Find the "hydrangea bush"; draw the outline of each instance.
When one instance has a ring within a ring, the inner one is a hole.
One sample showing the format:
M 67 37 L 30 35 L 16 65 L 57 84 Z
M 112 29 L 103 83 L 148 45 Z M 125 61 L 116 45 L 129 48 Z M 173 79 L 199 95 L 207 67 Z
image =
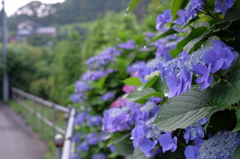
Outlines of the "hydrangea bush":
M 92 111 L 95 116 L 90 115 L 93 119 L 87 121 L 91 131 L 81 137 L 73 138 L 77 142 L 85 138 L 78 148 L 87 152 L 87 146 L 94 145 L 102 141 L 106 143 L 102 148 L 111 146 L 111 150 L 100 151 L 95 155 L 86 158 L 122 158 L 143 159 L 147 158 L 202 159 L 240 159 L 240 109 L 239 105 L 240 99 L 240 70 L 239 51 L 240 35 L 239 31 L 240 21 L 240 0 L 173 0 L 172 7 L 159 14 L 156 18 L 156 25 L 157 35 L 150 33 L 146 34 L 146 41 L 137 49 L 133 40 L 118 44 L 117 49 L 112 48 L 88 60 L 89 70 L 76 84 L 76 93 L 72 96 L 73 100 L 96 110 Z M 76 123 L 83 124 L 85 110 L 76 117 Z M 136 0 L 131 0 L 127 11 L 131 11 L 140 1 Z M 95 100 L 97 89 L 102 101 L 95 104 L 90 100 Z M 108 84 L 115 80 L 117 87 L 110 87 Z M 120 62 L 124 63 L 121 68 L 115 64 Z M 122 76 L 110 76 L 116 72 Z M 76 136 L 81 136 L 82 132 L 76 132 Z M 102 83 L 101 87 L 95 87 Z M 99 129 L 93 129 L 94 125 Z M 109 50 L 114 51 L 109 54 Z

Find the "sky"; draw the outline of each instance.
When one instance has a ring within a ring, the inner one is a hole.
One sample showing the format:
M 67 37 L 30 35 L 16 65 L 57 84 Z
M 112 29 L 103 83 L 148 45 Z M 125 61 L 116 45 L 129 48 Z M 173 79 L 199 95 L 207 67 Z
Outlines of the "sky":
M 18 9 L 23 6 L 24 6 L 28 3 L 32 1 L 33 0 L 4 0 L 5 4 L 5 10 L 7 14 L 7 16 L 10 16 L 14 14 L 17 9 Z M 51 4 L 52 3 L 63 2 L 66 0 L 37 0 L 40 1 L 43 3 Z M 2 0 L 0 0 L 0 5 L 2 10 Z

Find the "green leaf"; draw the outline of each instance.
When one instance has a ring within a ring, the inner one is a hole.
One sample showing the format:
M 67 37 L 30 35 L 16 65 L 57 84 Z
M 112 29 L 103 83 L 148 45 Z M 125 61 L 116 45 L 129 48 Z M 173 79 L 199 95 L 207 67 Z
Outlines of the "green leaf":
M 162 107 L 159 112 L 154 123 L 161 129 L 167 132 L 177 130 L 175 129 L 181 128 L 185 128 L 189 126 L 208 115 L 209 114 L 217 109 L 221 110 L 220 109 L 211 105 L 209 101 L 209 96 L 210 92 L 207 90 L 202 91 L 198 90 L 191 89 L 191 91 L 183 94 L 176 98 L 172 98 L 167 101 Z
M 151 40 L 150 39 L 150 43 L 154 42 L 155 41 L 170 35 L 178 33 L 178 32 L 173 29 L 169 29 L 169 30 L 163 33 L 160 33 L 157 35 Z
M 197 38 L 203 34 L 203 31 L 204 33 L 207 29 L 207 27 L 199 27 L 194 29 L 193 29 L 189 35 L 177 44 L 177 48 L 179 52 L 180 51 L 181 52 L 184 46 L 190 42 L 188 41 L 192 41 L 190 40 Z
M 130 134 L 126 134 L 128 135 L 125 135 L 119 139 L 116 140 L 112 143 L 115 149 L 115 152 L 119 154 L 120 155 L 125 156 L 133 154 L 134 149 L 133 146 L 133 145 L 129 138 L 130 138 Z
M 191 51 L 195 51 L 195 50 L 199 45 L 200 42 L 200 45 L 202 40 L 206 41 L 204 39 L 204 38 L 211 33 L 212 33 L 212 29 L 209 29 L 205 27 L 199 27 L 199 29 L 192 34 L 191 39 L 189 37 L 189 40 L 187 44 L 183 47 L 183 51 L 189 52 Z
M 136 90 L 132 91 L 126 98 L 128 100 L 134 102 L 144 103 L 148 98 L 158 96 L 163 96 L 163 93 L 159 92 L 157 92 L 152 88 L 148 88 L 144 89 L 140 90 L 142 91 Z
M 126 14 L 130 12 L 139 4 L 141 0 L 130 0 L 130 2 L 129 2 L 127 10 L 126 9 Z
M 163 94 L 167 89 L 168 91 L 168 88 L 166 82 L 166 81 L 160 79 L 162 78 L 158 78 L 157 80 L 152 87 L 152 88 L 158 92 L 162 92 Z
M 215 0 L 207 0 L 204 6 L 204 9 L 207 10 L 213 10 L 215 7 L 214 2 L 215 4 Z
M 160 0 L 152 0 L 152 3 L 155 5 L 160 4 Z
M 235 132 L 240 130 L 240 108 L 238 105 L 236 112 L 237 125 L 234 129 L 234 130 L 231 131 L 234 132 Z
M 130 77 L 128 78 L 124 80 L 123 79 L 123 83 L 127 84 L 125 85 L 134 86 L 141 86 L 142 85 L 141 80 L 137 77 Z
M 173 0 L 172 5 L 171 12 L 172 16 L 172 20 L 173 22 L 176 18 L 177 20 L 177 14 L 178 10 L 185 8 L 189 1 L 190 0 Z
M 240 6 L 236 7 L 235 7 L 228 10 L 225 16 L 224 21 L 239 20 L 240 18 Z
M 104 85 L 107 77 L 102 77 L 102 78 L 98 80 L 97 85 L 98 83 L 98 88 L 103 88 Z
M 133 157 L 135 159 L 148 159 L 144 154 L 144 152 L 143 154 L 139 148 L 137 148 L 134 150 Z
M 233 69 L 226 80 L 223 80 L 216 84 L 213 88 L 210 96 L 211 98 L 211 102 L 216 105 L 223 106 L 230 106 L 233 104 L 237 103 L 240 99 L 240 70 L 239 72 L 240 67 L 236 67 L 238 68 Z
M 153 86 L 155 82 L 156 82 L 159 77 L 158 76 L 154 76 L 151 80 L 144 84 L 139 87 L 138 90 L 141 91 L 143 89 Z
M 105 83 L 107 77 L 102 77 L 102 78 L 96 81 L 91 82 L 90 85 L 91 87 L 99 89 L 102 89 Z
M 231 158 L 232 159 L 239 159 L 240 157 L 240 145 L 238 145 L 235 149 L 233 154 Z

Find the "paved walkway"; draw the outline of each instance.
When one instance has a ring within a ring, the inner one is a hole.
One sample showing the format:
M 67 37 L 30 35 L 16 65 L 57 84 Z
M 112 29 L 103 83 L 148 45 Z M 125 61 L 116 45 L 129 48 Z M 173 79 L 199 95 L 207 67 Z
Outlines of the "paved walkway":
M 44 157 L 48 150 L 47 151 L 47 146 L 42 141 L 38 140 L 38 138 L 37 134 L 32 131 L 30 127 L 26 125 L 23 119 L 18 115 L 8 106 L 0 103 L 0 159 L 44 159 Z

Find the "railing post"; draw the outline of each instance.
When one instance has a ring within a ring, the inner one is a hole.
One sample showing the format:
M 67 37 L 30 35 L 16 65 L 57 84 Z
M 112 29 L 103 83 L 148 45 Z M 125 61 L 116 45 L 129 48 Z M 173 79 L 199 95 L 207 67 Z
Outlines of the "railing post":
M 36 130 L 38 126 L 37 127 L 36 113 L 37 112 L 36 107 L 36 102 L 34 99 L 34 106 L 32 108 L 34 112 L 32 115 L 32 117 L 33 129 L 35 129 Z
M 41 130 L 41 135 L 44 140 L 44 124 L 42 119 L 41 121 L 41 125 L 40 130 L 41 128 L 40 132 Z M 41 114 L 44 118 L 44 105 L 43 107 L 42 103 L 40 103 L 41 107 Z
M 52 109 L 52 121 L 53 125 L 52 129 L 53 137 L 54 139 L 54 135 L 56 138 L 55 133 L 56 135 L 56 131 L 55 128 L 56 130 L 55 124 L 56 126 L 55 117 L 55 105 L 53 102 Z
M 56 153 L 56 159 L 61 159 L 62 153 L 62 149 L 64 141 L 63 140 L 63 136 L 61 134 L 57 134 L 56 136 L 55 134 L 55 138 L 54 141 L 55 139 Z
M 69 159 L 70 157 L 71 150 L 72 146 L 71 148 L 72 143 L 71 139 L 73 134 L 73 129 L 75 116 L 76 112 L 75 108 L 71 108 L 69 111 L 69 118 L 66 131 L 65 135 L 64 148 L 63 146 L 62 158 L 60 159 Z

